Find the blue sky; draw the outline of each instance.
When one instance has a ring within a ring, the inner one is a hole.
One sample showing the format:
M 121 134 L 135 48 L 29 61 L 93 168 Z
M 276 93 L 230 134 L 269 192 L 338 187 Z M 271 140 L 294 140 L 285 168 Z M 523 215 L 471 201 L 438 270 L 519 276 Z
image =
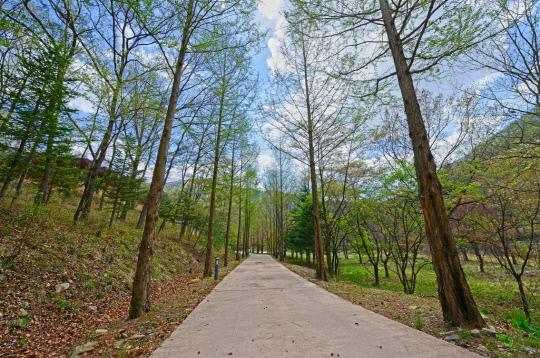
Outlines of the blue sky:
M 262 93 L 268 85 L 268 78 L 270 70 L 269 64 L 275 63 L 278 56 L 277 52 L 279 44 L 279 30 L 280 24 L 283 20 L 282 12 L 285 6 L 284 0 L 260 0 L 258 10 L 255 16 L 255 21 L 260 23 L 262 29 L 268 29 L 268 35 L 264 42 L 262 51 L 254 57 L 254 64 L 264 83 L 262 89 Z M 261 172 L 273 162 L 271 151 L 261 137 L 257 135 L 256 140 L 260 146 L 261 150 L 258 161 Z

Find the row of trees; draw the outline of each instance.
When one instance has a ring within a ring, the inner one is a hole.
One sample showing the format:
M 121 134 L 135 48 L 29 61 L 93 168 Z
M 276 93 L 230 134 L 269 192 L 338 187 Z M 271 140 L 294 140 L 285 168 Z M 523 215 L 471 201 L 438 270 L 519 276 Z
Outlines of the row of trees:
M 14 205 L 28 180 L 35 186 L 35 207 L 47 204 L 50 196 L 59 191 L 66 199 L 78 188 L 82 191 L 73 214 L 74 225 L 89 218 L 93 210 L 110 210 L 109 229 L 137 206 L 143 207 L 136 227 L 143 230 L 129 316 L 135 318 L 149 311 L 153 248 L 158 232 L 170 222 L 180 225 L 180 239 L 188 232 L 206 238 L 205 276 L 211 276 L 214 246 L 230 246 L 234 211 L 238 205 L 238 243 L 249 236 L 257 184 L 255 159 L 258 151 L 250 135 L 253 125 L 253 105 L 261 82 L 253 67 L 251 57 L 258 52 L 263 34 L 252 21 L 257 2 L 240 0 L 224 2 L 212 0 L 160 1 L 141 2 L 125 0 L 103 1 L 8 1 L 1 1 L 0 132 L 0 205 Z M 165 182 L 175 180 L 178 189 L 163 196 Z M 215 240 L 216 223 L 226 228 L 226 234 Z M 244 252 L 248 252 L 248 243 L 244 240 Z M 144 183 L 148 177 L 152 177 L 150 185 Z

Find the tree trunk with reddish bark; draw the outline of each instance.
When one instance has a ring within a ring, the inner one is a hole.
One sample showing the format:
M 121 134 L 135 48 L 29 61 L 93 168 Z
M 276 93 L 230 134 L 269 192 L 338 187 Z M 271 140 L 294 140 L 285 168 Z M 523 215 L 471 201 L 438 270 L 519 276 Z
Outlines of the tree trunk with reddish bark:
M 437 177 L 436 166 L 429 144 L 427 133 L 416 94 L 411 73 L 402 46 L 402 41 L 397 31 L 387 0 L 380 0 L 380 6 L 388 39 L 393 58 L 402 95 L 409 128 L 409 134 L 413 144 L 414 162 L 418 184 L 419 198 L 426 222 L 426 231 L 438 284 L 438 293 L 445 321 L 450 321 L 455 325 L 470 324 L 480 328 L 484 323 L 473 297 L 461 266 L 455 241 L 451 233 L 445 209 L 440 182 Z

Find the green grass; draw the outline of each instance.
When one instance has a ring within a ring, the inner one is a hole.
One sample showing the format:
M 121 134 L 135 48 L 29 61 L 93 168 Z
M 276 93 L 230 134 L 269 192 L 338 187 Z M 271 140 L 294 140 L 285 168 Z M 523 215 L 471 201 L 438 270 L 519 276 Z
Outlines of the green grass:
M 420 318 L 420 315 L 417 315 L 415 321 L 413 323 L 416 328 L 420 330 L 424 325 L 424 321 L 423 323 L 421 316 Z

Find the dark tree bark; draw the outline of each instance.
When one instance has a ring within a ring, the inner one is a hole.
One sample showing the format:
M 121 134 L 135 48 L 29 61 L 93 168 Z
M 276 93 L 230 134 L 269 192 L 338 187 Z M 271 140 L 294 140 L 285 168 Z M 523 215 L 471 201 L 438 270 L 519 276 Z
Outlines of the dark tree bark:
M 94 184 L 99 174 L 99 171 L 104 160 L 111 138 L 116 118 L 112 116 L 109 120 L 108 126 L 104 136 L 101 141 L 97 153 L 99 153 L 96 159 L 92 163 L 85 183 L 85 187 L 74 216 L 74 224 L 77 225 L 80 219 L 84 220 L 88 218 L 95 190 Z M 112 106 L 116 107 L 116 104 L 118 93 L 113 100 Z
M 447 216 L 445 210 L 441 187 L 436 171 L 436 165 L 429 145 L 429 141 L 416 94 L 411 73 L 402 46 L 402 40 L 397 32 L 387 0 L 380 0 L 380 6 L 388 40 L 392 54 L 402 95 L 409 128 L 409 134 L 412 141 L 414 156 L 414 164 L 417 178 L 420 201 L 426 223 L 426 231 L 438 284 L 438 291 L 444 319 L 456 325 L 471 324 L 479 328 L 483 326 L 484 322 L 472 295 L 461 266 L 455 241 L 451 233 Z
M 209 217 L 208 236 L 205 259 L 204 272 L 204 277 L 211 277 L 213 272 L 212 267 L 212 260 L 213 242 L 216 195 L 217 179 L 220 153 L 221 131 L 222 127 L 225 96 L 227 89 L 226 73 L 227 67 L 226 55 L 223 63 L 223 68 L 219 108 L 218 119 L 217 137 L 216 138 L 214 158 L 212 183 L 210 199 Z
M 482 273 L 484 273 L 484 261 L 480 251 L 478 243 L 475 240 L 474 242 L 473 240 L 472 245 L 475 255 L 477 258 L 479 262 L 479 266 L 481 274 Z
M 16 153 L 11 163 L 4 182 L 0 190 L 0 205 L 6 197 L 10 186 L 14 178 L 15 173 L 17 169 L 22 156 L 26 147 L 26 145 L 32 133 L 32 127 L 28 126 L 23 137 L 22 138 Z M 41 97 L 37 102 L 32 113 L 32 117 L 36 116 L 39 111 L 41 104 Z M 41 127 L 43 127 L 43 122 Z
M 386 260 L 383 260 L 381 257 L 381 262 L 383 262 L 383 264 L 385 272 L 385 278 L 389 278 L 389 271 L 388 264 L 389 258 L 390 257 L 386 256 Z
M 465 262 L 469 262 L 468 254 L 467 253 L 467 249 L 465 248 L 463 248 L 462 251 L 463 258 Z
M 242 214 L 242 179 L 240 175 L 239 192 L 239 209 L 238 228 L 237 232 L 236 251 L 236 261 L 240 261 L 241 256 L 240 251 L 240 240 L 241 236 Z

